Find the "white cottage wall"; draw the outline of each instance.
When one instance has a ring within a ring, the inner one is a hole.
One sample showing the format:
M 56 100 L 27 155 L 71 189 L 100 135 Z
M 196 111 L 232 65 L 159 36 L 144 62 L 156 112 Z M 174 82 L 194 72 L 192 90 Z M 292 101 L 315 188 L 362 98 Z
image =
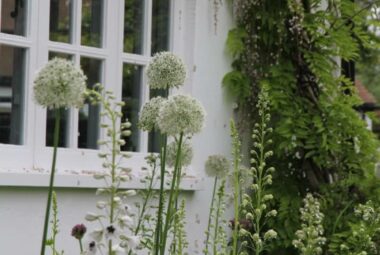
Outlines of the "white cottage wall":
M 187 202 L 187 232 L 189 240 L 188 254 L 202 254 L 204 232 L 207 225 L 208 211 L 213 180 L 204 176 L 204 163 L 209 155 L 219 153 L 230 157 L 229 121 L 231 117 L 231 105 L 222 89 L 221 82 L 223 75 L 230 69 L 230 60 L 225 48 L 225 41 L 228 31 L 232 25 L 231 9 L 226 0 L 217 12 L 218 18 L 217 27 L 215 32 L 213 1 L 201 0 L 185 0 L 184 5 L 195 3 L 195 16 L 194 31 L 185 31 L 183 45 L 174 50 L 184 56 L 188 64 L 193 64 L 190 78 L 183 92 L 191 94 L 202 102 L 207 112 L 207 117 L 204 130 L 193 138 L 194 156 L 192 170 L 202 183 L 200 190 L 184 192 Z M 17 185 L 12 187 L 0 186 L 0 255 L 35 255 L 39 253 L 46 199 L 47 189 L 40 187 L 19 187 Z M 84 222 L 86 212 L 94 210 L 97 199 L 94 188 L 58 188 L 57 193 L 59 205 L 60 231 L 57 242 L 57 247 L 64 250 L 67 255 L 78 254 L 78 242 L 70 236 L 72 226 L 79 223 L 85 223 L 90 229 L 96 225 Z M 176 18 L 184 18 L 182 14 L 187 12 L 176 13 Z

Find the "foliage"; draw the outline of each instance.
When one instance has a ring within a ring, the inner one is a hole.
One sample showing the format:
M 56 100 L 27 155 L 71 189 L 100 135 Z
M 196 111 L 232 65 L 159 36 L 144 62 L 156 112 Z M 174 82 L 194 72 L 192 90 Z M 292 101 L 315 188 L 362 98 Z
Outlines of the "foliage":
M 259 121 L 256 104 L 261 86 L 266 86 L 271 104 L 272 125 L 276 128 L 273 135 L 275 155 L 271 162 L 279 171 L 275 173 L 274 178 L 279 183 L 270 190 L 276 198 L 279 213 L 278 218 L 270 222 L 279 232 L 279 239 L 272 248 L 272 254 L 286 254 L 295 252 L 290 241 L 294 239 L 294 231 L 298 228 L 299 222 L 294 216 L 301 203 L 301 198 L 309 191 L 318 191 L 321 195 L 321 210 L 326 213 L 325 226 L 327 240 L 333 233 L 333 226 L 339 231 L 343 231 L 347 226 L 346 218 L 352 218 L 351 208 L 359 202 L 376 196 L 370 193 L 378 194 L 378 181 L 373 179 L 374 164 L 378 158 L 377 148 L 378 143 L 354 109 L 360 102 L 352 81 L 339 72 L 340 60 L 351 61 L 358 60 L 363 49 L 372 48 L 376 45 L 366 28 L 373 23 L 367 18 L 376 2 L 370 1 L 353 2 L 349 0 L 334 1 L 310 0 L 299 1 L 295 0 L 280 1 L 272 0 L 262 1 L 234 0 L 234 10 L 237 27 L 232 29 L 228 35 L 227 46 L 233 57 L 232 71 L 226 74 L 223 84 L 236 98 L 241 119 L 254 123 Z M 275 248 L 281 246 L 281 252 Z M 284 230 L 284 220 L 287 225 Z

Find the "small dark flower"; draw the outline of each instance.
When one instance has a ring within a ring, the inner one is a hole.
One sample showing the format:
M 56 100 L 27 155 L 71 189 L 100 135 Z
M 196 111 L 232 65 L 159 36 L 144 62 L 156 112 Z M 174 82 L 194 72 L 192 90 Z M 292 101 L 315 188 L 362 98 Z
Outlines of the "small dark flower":
M 81 240 L 86 232 L 87 229 L 86 228 L 84 224 L 78 224 L 76 225 L 72 228 L 72 230 L 71 235 L 75 238 L 79 240 Z
M 108 233 L 111 234 L 113 234 L 114 233 L 116 229 L 111 225 L 106 228 Z

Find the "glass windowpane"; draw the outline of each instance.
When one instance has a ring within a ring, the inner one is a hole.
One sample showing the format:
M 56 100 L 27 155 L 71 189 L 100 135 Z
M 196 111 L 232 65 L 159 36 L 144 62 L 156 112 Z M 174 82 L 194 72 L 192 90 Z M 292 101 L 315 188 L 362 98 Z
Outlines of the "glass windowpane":
M 73 6 L 73 0 L 50 0 L 50 29 L 49 40 L 66 43 L 72 43 L 72 36 L 73 10 L 72 12 Z
M 142 71 L 142 67 L 137 65 L 127 64 L 123 64 L 123 76 L 122 95 L 122 99 L 125 103 L 125 106 L 122 108 L 122 112 L 125 119 L 123 121 L 127 119 L 132 123 L 131 132 L 132 130 L 132 135 L 126 138 L 126 145 L 122 146 L 122 150 L 127 151 L 139 151 L 139 132 L 137 127 L 138 119 L 138 115 L 140 108 L 141 83 Z
M 157 131 L 153 131 L 148 133 L 148 152 L 160 152 L 160 133 Z M 150 98 L 151 98 L 159 96 L 166 98 L 168 95 L 167 96 L 167 91 L 163 89 L 153 89 L 155 90 L 150 90 Z
M 156 52 L 165 51 L 169 50 L 169 46 L 170 24 L 170 12 L 171 7 L 170 0 L 153 0 L 152 15 L 152 28 L 151 35 L 152 39 L 151 44 L 151 52 L 153 56 Z
M 124 52 L 139 54 L 143 53 L 142 52 L 143 38 L 144 31 L 143 27 L 144 21 L 144 2 L 146 1 L 140 0 L 125 0 L 124 26 Z
M 27 8 L 27 0 L 0 0 L 1 11 L 0 16 L 1 32 L 4 33 L 18 35 L 25 36 L 26 32 Z
M 83 45 L 95 47 L 102 47 L 102 31 L 103 17 L 102 13 L 103 7 L 103 0 L 82 0 L 82 20 L 81 31 L 82 35 L 81 36 L 81 44 Z
M 69 133 L 68 135 L 69 129 L 69 119 L 70 113 L 69 109 L 62 109 L 64 108 L 60 109 L 60 134 L 58 147 L 68 147 L 69 145 Z M 55 116 L 55 112 L 56 111 L 47 109 L 46 130 L 46 146 L 53 146 L 54 144 L 54 138 Z M 49 60 L 57 57 L 58 58 L 63 58 L 68 60 L 72 60 L 72 55 L 65 53 L 53 52 L 49 52 Z
M 91 105 L 87 100 L 84 105 L 79 111 L 79 128 L 78 147 L 81 148 L 97 149 L 98 147 L 97 142 L 99 137 L 100 115 L 99 117 L 100 111 L 99 105 Z M 82 70 L 87 77 L 87 85 L 90 89 L 97 83 L 101 82 L 102 64 L 101 60 L 92 58 L 82 57 L 80 62 Z
M 13 144 L 22 144 L 23 140 L 23 125 L 24 103 L 24 96 L 25 54 L 26 50 L 21 48 L 3 45 L 0 44 L 0 120 L 0 143 Z

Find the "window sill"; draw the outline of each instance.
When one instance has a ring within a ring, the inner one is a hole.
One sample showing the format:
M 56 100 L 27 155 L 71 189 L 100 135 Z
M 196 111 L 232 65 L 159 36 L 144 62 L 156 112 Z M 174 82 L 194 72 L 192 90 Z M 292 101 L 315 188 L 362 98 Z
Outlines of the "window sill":
M 0 187 L 47 187 L 49 182 L 49 175 L 45 173 L 14 173 L 0 172 Z M 55 177 L 55 187 L 62 188 L 99 188 L 104 186 L 102 180 L 95 180 L 90 173 L 84 174 L 85 173 L 75 174 L 61 174 L 57 173 Z M 193 176 L 185 176 L 182 180 L 180 187 L 181 190 L 186 191 L 194 191 L 203 189 L 203 179 Z M 131 181 L 126 182 L 121 185 L 121 188 L 128 189 L 146 189 L 147 185 L 141 182 L 143 179 L 143 175 L 133 177 Z M 156 182 L 153 189 L 158 189 L 160 183 Z

